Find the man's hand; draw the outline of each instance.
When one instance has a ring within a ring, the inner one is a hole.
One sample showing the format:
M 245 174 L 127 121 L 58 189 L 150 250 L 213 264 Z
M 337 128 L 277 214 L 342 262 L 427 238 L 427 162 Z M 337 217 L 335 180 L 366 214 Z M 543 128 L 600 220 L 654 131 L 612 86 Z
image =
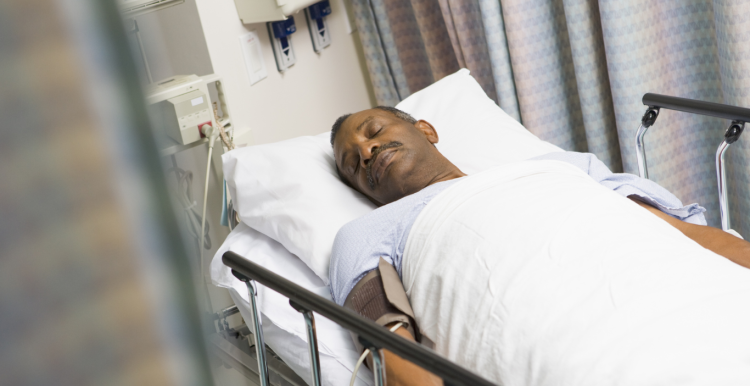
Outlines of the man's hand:
M 688 237 L 704 247 L 746 268 L 750 268 L 750 242 L 741 239 L 719 229 L 707 226 L 703 226 L 684 222 L 668 215 L 655 208 L 636 199 L 630 198 L 635 202 L 640 205 L 679 230 Z
M 386 370 L 386 380 L 388 386 L 442 386 L 443 382 L 440 378 L 425 370 L 419 366 L 411 362 L 401 358 L 389 351 L 384 350 Z M 406 328 L 401 327 L 395 331 L 395 333 L 409 340 L 414 341 L 414 339 Z M 392 325 L 387 326 L 389 329 Z

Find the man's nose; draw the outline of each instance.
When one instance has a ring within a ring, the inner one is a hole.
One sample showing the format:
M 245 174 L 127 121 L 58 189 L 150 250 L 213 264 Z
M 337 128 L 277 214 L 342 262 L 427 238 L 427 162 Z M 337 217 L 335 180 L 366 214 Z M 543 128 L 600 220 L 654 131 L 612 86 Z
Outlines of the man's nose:
M 361 144 L 359 149 L 360 153 L 360 159 L 362 163 L 362 167 L 366 167 L 372 158 L 373 155 L 376 151 L 379 146 L 379 143 L 369 142 Z

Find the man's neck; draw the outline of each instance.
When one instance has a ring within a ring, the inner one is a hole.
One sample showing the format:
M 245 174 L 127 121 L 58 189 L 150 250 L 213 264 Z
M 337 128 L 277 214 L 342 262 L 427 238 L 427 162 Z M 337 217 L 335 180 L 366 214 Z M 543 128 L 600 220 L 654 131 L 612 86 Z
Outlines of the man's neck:
M 452 167 L 447 169 L 443 172 L 435 176 L 427 185 L 428 186 L 438 183 L 466 176 L 466 174 L 460 171 L 458 168 L 451 164 Z

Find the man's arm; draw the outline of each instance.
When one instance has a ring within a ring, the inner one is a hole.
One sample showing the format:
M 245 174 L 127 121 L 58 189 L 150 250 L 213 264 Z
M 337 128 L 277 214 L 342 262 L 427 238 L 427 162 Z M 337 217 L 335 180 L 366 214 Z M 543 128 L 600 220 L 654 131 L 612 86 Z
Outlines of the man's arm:
M 651 206 L 636 199 L 629 197 L 629 198 L 679 230 L 688 237 L 704 247 L 746 268 L 750 268 L 750 242 L 741 239 L 716 228 L 688 223 L 674 218 Z
M 351 309 L 360 315 L 390 329 L 398 323 L 403 323 L 394 333 L 412 341 L 416 341 L 415 336 L 419 336 L 418 328 L 409 301 L 398 273 L 390 263 L 381 258 L 377 268 L 366 274 L 351 290 L 344 303 L 344 307 Z M 443 385 L 442 380 L 419 366 L 401 358 L 389 351 L 384 350 L 387 386 L 430 386 Z M 371 357 L 368 357 L 368 366 L 372 369 Z M 355 345 L 362 349 L 354 335 Z
M 386 378 L 388 386 L 443 386 L 443 380 L 417 365 L 394 354 L 388 350 L 384 350 L 386 370 Z M 407 329 L 401 327 L 395 331 L 395 333 L 411 341 L 415 341 L 414 338 Z M 391 328 L 392 324 L 386 327 Z

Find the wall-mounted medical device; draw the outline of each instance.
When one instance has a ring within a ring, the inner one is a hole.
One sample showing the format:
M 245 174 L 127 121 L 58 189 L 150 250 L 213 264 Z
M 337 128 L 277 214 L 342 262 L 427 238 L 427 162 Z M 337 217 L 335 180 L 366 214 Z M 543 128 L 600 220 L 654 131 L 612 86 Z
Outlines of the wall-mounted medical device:
M 188 144 L 200 140 L 201 136 L 201 127 L 204 125 L 212 125 L 212 120 L 208 96 L 201 91 L 196 90 L 171 98 L 156 105 L 159 113 L 153 116 L 159 126 L 163 127 L 166 134 L 180 144 Z
M 267 23 L 268 30 L 277 66 L 279 72 L 283 72 L 285 71 L 295 64 L 296 60 L 291 40 L 291 36 L 296 30 L 296 26 L 293 17 L 290 16 L 288 19 L 281 21 Z
M 286 18 L 295 14 L 299 11 L 321 0 L 234 0 L 239 17 L 243 24 L 252 24 L 261 22 L 265 22 L 286 20 Z
M 183 3 L 185 0 L 118 0 L 118 5 L 121 13 L 129 17 L 137 16 L 146 13 L 158 10 Z
M 305 14 L 308 26 L 308 28 L 313 44 L 314 52 L 321 52 L 323 49 L 331 44 L 331 37 L 326 17 L 331 14 L 331 8 L 328 0 L 323 0 L 305 9 Z
M 212 76 L 200 77 L 196 75 L 178 75 L 152 84 L 146 91 L 150 117 L 157 130 L 161 130 L 169 138 L 173 140 L 172 144 L 187 145 L 202 139 L 201 128 L 205 125 L 216 126 L 207 85 L 210 81 L 218 81 Z

